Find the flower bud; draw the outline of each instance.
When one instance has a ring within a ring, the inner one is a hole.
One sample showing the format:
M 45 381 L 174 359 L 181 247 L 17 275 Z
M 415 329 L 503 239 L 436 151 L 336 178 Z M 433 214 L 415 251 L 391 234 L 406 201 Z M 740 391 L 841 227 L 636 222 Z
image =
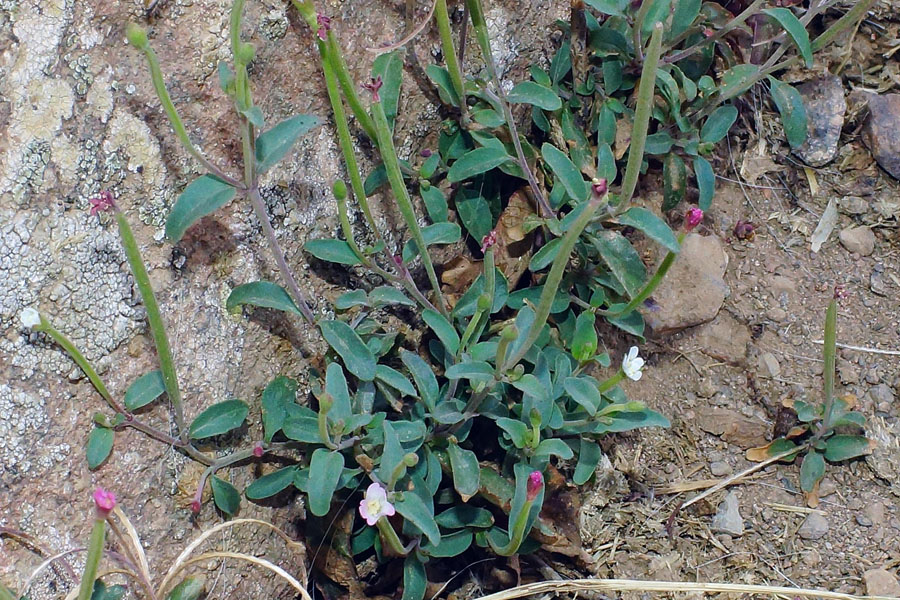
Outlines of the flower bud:
M 334 181 L 332 190 L 335 197 L 338 201 L 343 201 L 347 199 L 348 193 L 347 187 L 345 181 L 338 179 Z
M 693 206 L 688 212 L 685 218 L 685 230 L 689 232 L 699 225 L 703 218 L 704 214 L 702 210 Z
M 424 158 L 429 158 L 432 156 L 433 152 L 430 148 L 425 148 L 420 152 L 420 156 Z
M 478 297 L 477 304 L 477 309 L 480 311 L 488 311 L 492 306 L 491 297 L 487 293 L 483 293 Z
M 533 502 L 543 487 L 544 480 L 540 471 L 533 471 L 528 478 L 526 486 L 526 502 Z
M 591 183 L 592 191 L 595 196 L 600 197 L 606 194 L 608 190 L 608 183 L 607 179 L 603 178 L 594 178 Z
M 94 491 L 93 496 L 97 517 L 104 520 L 108 515 L 116 506 L 116 498 L 113 493 L 99 487 Z
M 42 322 L 40 313 L 35 308 L 27 307 L 20 314 L 20 318 L 23 325 L 28 328 L 33 329 L 39 328 Z
M 199 514 L 201 510 L 202 506 L 202 502 L 200 500 L 196 499 L 192 501 L 190 506 L 191 510 L 194 514 Z
M 407 453 L 403 459 L 404 464 L 409 468 L 415 467 L 419 461 L 419 457 L 414 453 Z
M 236 62 L 246 65 L 250 63 L 255 57 L 255 47 L 250 43 L 244 42 L 239 45 L 235 57 Z
M 261 458 L 264 454 L 264 449 L 262 443 L 258 443 L 254 446 L 253 451 L 253 456 L 257 458 Z
M 487 249 L 494 246 L 497 242 L 497 238 L 498 239 L 496 230 L 491 230 L 490 233 L 485 236 L 482 241 L 482 246 L 481 248 L 483 254 Z
M 126 38 L 131 45 L 140 50 L 145 50 L 148 46 L 149 42 L 146 30 L 134 23 L 129 23 L 126 29 Z

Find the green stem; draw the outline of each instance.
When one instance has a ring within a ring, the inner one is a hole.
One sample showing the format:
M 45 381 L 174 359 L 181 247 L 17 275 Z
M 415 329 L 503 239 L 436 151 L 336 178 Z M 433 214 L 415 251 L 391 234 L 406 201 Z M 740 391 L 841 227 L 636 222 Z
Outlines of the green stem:
M 391 130 L 388 124 L 381 102 L 373 102 L 372 107 L 372 113 L 378 138 L 378 148 L 385 166 L 389 181 L 400 211 L 418 248 L 429 279 L 437 299 L 436 303 L 441 314 L 449 321 L 450 317 L 440 285 L 420 227 L 402 174 L 393 141 Z
M 643 25 L 650 8 L 655 3 L 650 1 L 643 1 L 640 6 L 633 25 L 633 42 L 634 50 L 639 62 L 643 62 L 643 50 L 642 33 Z
M 172 354 L 163 319 L 145 266 L 129 223 L 121 211 L 116 209 L 115 215 L 124 250 L 147 313 L 147 317 L 156 348 L 167 394 L 174 408 L 176 422 L 182 442 L 187 442 L 188 429 L 184 420 L 182 400 Z
M 686 49 L 666 57 L 662 62 L 665 64 L 671 64 L 676 63 L 690 56 L 694 53 L 720 40 L 730 32 L 739 27 L 748 19 L 759 11 L 764 4 L 766 0 L 754 0 L 746 9 L 711 36 L 702 40 Z
M 468 110 L 461 67 L 454 47 L 446 0 L 435 0 L 435 18 L 441 40 L 442 49 L 450 78 L 457 95 L 463 123 L 468 120 Z
M 624 380 L 625 376 L 624 370 L 620 368 L 615 375 L 606 380 L 602 382 L 598 385 L 598 392 L 601 394 L 610 390 Z
M 634 310 L 652 294 L 661 282 L 668 271 L 678 256 L 678 252 L 669 251 L 653 276 L 630 302 L 621 309 L 612 311 L 596 310 L 595 313 L 608 318 L 614 318 L 629 314 Z M 683 242 L 686 234 L 682 233 L 677 237 L 680 246 Z
M 823 372 L 825 408 L 824 415 L 825 425 L 822 429 L 829 428 L 832 421 L 832 415 L 834 404 L 834 387 L 835 371 L 836 349 L 836 331 L 837 303 L 836 299 L 832 299 L 829 304 L 826 313 L 824 337 L 824 368 Z
M 93 592 L 94 584 L 102 555 L 105 538 L 105 534 L 106 522 L 105 518 L 96 518 L 94 523 L 91 534 L 86 561 L 80 584 L 77 600 L 90 600 Z
M 369 138 L 374 141 L 378 139 L 374 122 L 363 106 L 355 85 L 350 75 L 336 39 L 332 31 L 328 31 L 327 36 L 328 53 L 331 64 L 344 95 L 355 117 Z
M 511 556 L 516 553 L 524 540 L 531 509 L 535 500 L 527 501 L 527 499 L 513 526 L 508 545 L 501 547 L 495 546 L 488 535 L 489 543 L 493 551 L 497 554 L 503 556 Z
M 43 332 L 50 336 L 75 362 L 88 378 L 91 383 L 114 411 L 124 413 L 125 409 L 113 398 L 105 384 L 97 372 L 76 345 L 59 331 L 47 320 L 41 314 L 41 325 L 34 330 Z
M 655 89 L 656 73 L 660 56 L 663 31 L 662 24 L 657 24 L 654 28 L 643 67 L 639 85 L 629 154 L 623 181 L 620 200 L 617 206 L 617 212 L 624 210 L 630 202 L 635 190 L 644 156 L 645 143 L 647 137 Z
M 376 523 L 376 526 L 381 534 L 382 538 L 386 543 L 389 548 L 399 556 L 404 556 L 409 553 L 402 543 L 393 527 L 385 516 L 381 516 Z
M 495 289 L 495 273 L 494 252 L 493 248 L 488 248 L 485 253 L 483 266 L 484 290 L 478 300 L 478 305 L 474 314 L 471 318 L 461 339 L 457 359 L 468 347 L 471 342 L 477 340 L 481 331 L 492 312 Z M 487 304 L 483 308 L 481 304 Z
M 601 197 L 595 195 L 588 203 L 562 239 L 558 253 L 545 280 L 533 323 L 530 328 L 526 340 L 512 357 L 507 360 L 503 372 L 513 368 L 523 357 L 540 336 L 541 331 L 549 316 L 551 307 L 560 285 L 571 254 L 581 234 L 598 210 L 608 199 L 608 193 Z
M 864 0 L 858 3 L 834 23 L 811 43 L 812 51 L 815 52 L 821 49 L 833 41 L 836 36 L 848 27 L 863 19 L 868 11 L 875 2 L 875 0 Z

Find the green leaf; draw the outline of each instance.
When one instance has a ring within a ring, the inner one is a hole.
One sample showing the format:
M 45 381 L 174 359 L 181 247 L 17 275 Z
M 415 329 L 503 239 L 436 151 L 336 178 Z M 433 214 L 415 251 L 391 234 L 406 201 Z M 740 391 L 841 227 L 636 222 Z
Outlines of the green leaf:
M 473 535 L 471 531 L 464 530 L 445 535 L 441 539 L 441 543 L 437 546 L 432 546 L 430 543 L 423 545 L 422 549 L 427 555 L 437 558 L 447 558 L 457 556 L 469 548 L 473 539 Z
M 781 116 L 786 137 L 791 147 L 795 149 L 803 145 L 808 135 L 808 125 L 806 109 L 800 94 L 794 87 L 770 76 L 768 78 L 771 88 L 771 96 Z
M 316 516 L 323 517 L 329 512 L 333 495 L 341 476 L 344 466 L 344 458 L 342 454 L 318 447 L 312 455 L 307 493 L 308 493 L 310 511 Z
M 396 370 L 388 366 L 380 364 L 376 366 L 376 373 L 375 378 L 381 381 L 405 395 L 412 397 L 417 397 L 416 391 L 412 384 L 405 376 Z
M 823 478 L 825 469 L 825 459 L 821 453 L 812 450 L 807 453 L 803 459 L 800 472 L 800 479 L 801 489 L 805 492 L 810 492 L 814 489 L 816 484 Z
M 709 208 L 715 192 L 715 174 L 709 162 L 704 157 L 696 157 L 693 161 L 693 167 L 699 191 L 698 207 L 706 212 Z
M 458 215 L 466 229 L 473 238 L 480 241 L 490 232 L 493 226 L 493 216 L 487 201 L 483 196 L 479 195 L 468 197 L 463 188 L 457 193 L 455 202 Z
M 226 310 L 233 311 L 237 306 L 248 305 L 279 310 L 299 315 L 303 314 L 283 287 L 270 282 L 258 281 L 238 286 L 233 289 L 226 301 Z
M 440 544 L 440 532 L 432 512 L 419 496 L 412 492 L 407 491 L 403 493 L 402 498 L 394 502 L 395 510 L 424 533 L 430 542 L 435 545 Z
M 386 482 L 391 480 L 393 471 L 403 460 L 405 452 L 401 445 L 399 436 L 395 430 L 394 425 L 390 420 L 383 423 L 383 432 L 384 442 L 379 469 L 379 477 Z
M 580 362 L 586 361 L 593 357 L 596 352 L 598 345 L 598 336 L 595 327 L 595 316 L 593 312 L 586 310 L 580 313 L 576 320 L 575 329 L 571 344 L 571 349 L 573 357 Z
M 401 360 L 410 372 L 417 387 L 421 398 L 429 409 L 433 409 L 436 404 L 439 394 L 439 388 L 437 380 L 433 371 L 429 365 L 418 354 L 403 349 L 400 354 Z
M 521 421 L 505 417 L 501 417 L 496 420 L 498 427 L 508 434 L 514 445 L 518 448 L 523 448 L 528 444 L 530 431 L 527 425 Z
M 265 126 L 265 121 L 264 116 L 261 110 L 258 106 L 252 106 L 245 110 L 241 110 L 240 113 L 254 126 L 261 129 Z
M 329 395 L 332 402 L 331 406 L 327 413 L 329 420 L 335 422 L 342 420 L 346 423 L 352 417 L 352 410 L 349 389 L 344 371 L 340 364 L 336 362 L 332 362 L 326 369 L 325 388 L 325 392 Z
M 481 125 L 491 128 L 496 128 L 505 124 L 505 120 L 503 116 L 494 109 L 480 109 L 482 110 L 473 111 L 471 114 L 473 120 Z
M 304 245 L 304 249 L 318 259 L 334 263 L 348 265 L 358 265 L 363 263 L 353 251 L 350 245 L 345 240 L 331 239 L 317 239 L 308 241 Z
M 414 552 L 405 558 L 403 568 L 403 589 L 401 600 L 423 600 L 427 590 L 427 578 L 425 568 Z
M 204 175 L 191 182 L 178 197 L 166 221 L 165 230 L 166 237 L 174 243 L 181 239 L 188 228 L 202 218 L 214 212 L 232 200 L 236 193 L 236 189 L 218 178 L 211 175 Z
M 423 227 L 421 231 L 427 247 L 436 244 L 451 244 L 460 240 L 461 236 L 461 232 L 460 227 L 456 223 L 442 222 Z M 409 262 L 419 255 L 419 250 L 414 240 L 409 240 L 405 245 L 402 252 L 402 258 L 404 262 Z
M 240 495 L 236 488 L 231 484 L 214 475 L 210 478 L 210 481 L 216 506 L 223 512 L 229 515 L 234 515 L 240 507 Z
M 100 579 L 95 579 L 93 585 L 90 600 L 121 600 L 125 594 L 126 590 L 125 586 L 119 585 L 115 585 L 107 587 Z M 3 598 L 2 594 L 0 594 L 0 598 Z
M 425 71 L 428 77 L 434 82 L 437 87 L 442 101 L 453 106 L 459 107 L 460 101 L 453 84 L 448 71 L 442 67 L 435 64 L 429 64 Z
M 813 64 L 813 55 L 808 32 L 805 27 L 795 15 L 787 8 L 782 7 L 765 9 L 760 11 L 776 20 L 785 30 L 797 46 L 806 64 L 807 68 L 812 68 Z
M 282 429 L 284 433 L 289 439 L 305 443 L 316 444 L 320 444 L 325 442 L 321 438 L 316 417 L 310 416 L 288 416 L 285 420 Z
M 425 322 L 435 333 L 450 355 L 456 355 L 459 349 L 460 339 L 458 334 L 452 324 L 444 317 L 439 313 L 429 309 L 422 312 L 422 317 Z
M 645 143 L 645 154 L 659 155 L 668 153 L 674 143 L 674 139 L 666 132 L 659 132 L 647 136 Z
M 480 361 L 474 362 L 463 362 L 455 364 L 448 368 L 445 373 L 446 377 L 451 380 L 464 379 L 476 382 L 488 382 L 494 379 L 494 369 L 489 363 Z
M 825 454 L 825 458 L 831 462 L 837 462 L 854 458 L 870 453 L 872 448 L 869 440 L 865 436 L 843 434 L 833 436 L 827 440 Z
M 450 443 L 447 448 L 452 472 L 454 487 L 465 503 L 478 492 L 480 481 L 480 469 L 477 457 L 473 451 L 460 448 L 456 443 Z
M 257 172 L 263 173 L 277 163 L 286 155 L 298 138 L 319 124 L 319 120 L 315 117 L 310 115 L 297 115 L 281 122 L 259 136 L 256 141 L 256 150 Z
M 197 600 L 204 591 L 206 582 L 204 577 L 200 576 L 188 576 L 174 587 L 171 592 L 167 595 L 166 600 Z
M 111 452 L 113 445 L 115 434 L 114 430 L 105 427 L 95 426 L 89 435 L 86 450 L 86 455 L 89 469 L 93 470 L 100 466 L 107 458 Z
M 639 256 L 630 243 L 620 232 L 604 231 L 597 236 L 597 246 L 602 258 L 612 273 L 625 289 L 630 297 L 636 296 L 640 291 L 646 278 L 646 269 Z
M 233 88 L 235 79 L 235 75 L 225 61 L 219 61 L 217 68 L 217 72 L 220 86 L 223 92 L 230 95 L 233 94 Z
M 573 482 L 577 485 L 582 485 L 586 483 L 594 473 L 599 462 L 602 457 L 602 451 L 599 445 L 595 442 L 581 438 L 578 460 L 573 476 Z
M 363 381 L 370 381 L 375 378 L 376 364 L 376 359 L 374 355 L 354 330 L 344 322 L 335 320 L 322 320 L 319 324 L 322 333 L 328 343 L 342 359 L 348 371 Z
M 682 158 L 673 152 L 666 156 L 663 167 L 664 187 L 664 198 L 662 209 L 664 211 L 672 210 L 684 199 L 686 191 L 686 167 Z
M 124 399 L 125 407 L 130 411 L 134 411 L 149 404 L 165 392 L 165 385 L 162 374 L 160 370 L 155 370 L 141 376 L 131 384 L 125 394 Z
M 554 438 L 541 441 L 534 453 L 537 456 L 548 456 L 556 455 L 565 460 L 570 459 L 574 457 L 574 452 L 563 440 Z
M 732 105 L 724 105 L 716 109 L 707 119 L 701 129 L 700 133 L 700 137 L 703 142 L 715 143 L 723 139 L 727 134 L 736 120 L 738 115 L 737 108 Z
M 474 149 L 468 152 L 452 164 L 448 172 L 448 182 L 453 183 L 468 179 L 497 167 L 513 159 L 511 158 L 502 147 L 491 146 Z
M 449 217 L 447 200 L 443 192 L 436 186 L 432 185 L 426 189 L 420 187 L 420 192 L 430 220 L 434 223 L 447 222 Z
M 289 466 L 265 475 L 256 480 L 245 489 L 245 496 L 249 499 L 262 499 L 270 497 L 284 490 L 293 484 L 296 471 L 296 467 Z
M 743 93 L 751 87 L 757 80 L 760 70 L 759 66 L 751 64 L 738 64 L 733 67 L 722 74 L 719 90 L 722 101 L 733 98 Z
M 700 12 L 701 6 L 701 0 L 678 0 L 674 5 L 671 24 L 666 33 L 666 39 L 671 40 L 677 37 L 691 26 Z
M 337 310 L 347 310 L 356 306 L 363 306 L 368 305 L 368 296 L 365 290 L 359 289 L 341 294 L 335 301 L 334 305 Z
M 372 77 L 382 77 L 382 86 L 378 93 L 387 119 L 392 127 L 398 112 L 398 104 L 402 80 L 405 49 L 401 48 L 392 52 L 381 54 L 374 60 L 372 68 Z
M 262 414 L 264 427 L 265 441 L 270 442 L 275 434 L 282 429 L 287 413 L 286 406 L 295 402 L 297 387 L 296 381 L 287 377 L 279 376 L 270 382 L 263 391 L 261 402 L 262 406 Z
M 552 264 L 558 254 L 563 238 L 555 238 L 547 243 L 533 255 L 529 263 L 529 270 L 533 272 L 537 272 Z
M 458 529 L 468 527 L 485 528 L 491 527 L 494 523 L 494 518 L 490 511 L 469 505 L 457 504 L 436 516 L 435 520 L 439 526 L 449 529 Z
M 512 103 L 523 103 L 533 105 L 548 111 L 554 111 L 562 108 L 562 102 L 557 94 L 551 89 L 532 81 L 526 81 L 518 84 L 509 91 L 507 95 L 507 100 Z
M 680 248 L 677 238 L 665 222 L 649 210 L 641 207 L 632 207 L 618 217 L 619 222 L 625 225 L 633 227 L 641 231 L 648 237 L 673 252 L 678 252 Z
M 579 170 L 566 154 L 551 144 L 545 142 L 541 148 L 542 157 L 571 198 L 577 202 L 584 202 L 589 198 L 590 188 Z
M 240 426 L 248 416 L 249 408 L 243 401 L 234 399 L 222 402 L 213 405 L 206 409 L 191 423 L 189 431 L 191 439 L 201 439 L 223 434 Z
M 624 17 L 624 9 L 628 2 L 621 0 L 585 0 L 585 3 L 603 14 Z
M 583 377 L 567 377 L 564 381 L 564 388 L 573 400 L 585 409 L 591 417 L 595 414 L 602 402 L 601 396 L 595 379 Z

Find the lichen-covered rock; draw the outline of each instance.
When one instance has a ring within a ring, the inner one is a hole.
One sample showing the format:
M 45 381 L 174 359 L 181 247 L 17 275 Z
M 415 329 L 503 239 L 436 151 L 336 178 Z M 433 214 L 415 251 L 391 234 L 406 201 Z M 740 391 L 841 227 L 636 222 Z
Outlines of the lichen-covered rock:
M 867 94 L 868 114 L 863 130 L 863 139 L 869 148 L 878 164 L 893 177 L 900 179 L 900 94 L 887 94 L 883 95 Z
M 808 134 L 807 141 L 793 152 L 807 164 L 814 167 L 821 167 L 834 160 L 838 152 L 838 144 L 847 106 L 841 81 L 837 75 L 815 79 L 797 86 L 797 90 L 801 94 L 807 114 Z

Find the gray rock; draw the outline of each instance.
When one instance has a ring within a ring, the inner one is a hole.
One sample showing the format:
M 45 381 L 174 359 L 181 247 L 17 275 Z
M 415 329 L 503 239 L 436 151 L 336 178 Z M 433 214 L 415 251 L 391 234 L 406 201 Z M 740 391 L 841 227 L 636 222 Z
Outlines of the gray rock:
M 863 514 L 857 514 L 855 517 L 857 524 L 863 527 L 872 527 L 874 523 L 871 519 L 867 516 Z
M 900 597 L 900 583 L 895 575 L 885 569 L 873 569 L 863 573 L 863 578 L 866 588 L 866 593 L 871 596 L 894 597 Z
M 802 539 L 809 540 L 817 540 L 823 537 L 829 531 L 829 524 L 825 516 L 813 511 L 807 517 L 799 529 L 798 533 Z
M 652 308 L 643 308 L 644 318 L 654 334 L 665 335 L 708 322 L 715 318 L 729 290 L 723 278 L 729 259 L 718 237 L 691 233 L 685 238 L 680 254 L 654 295 Z
M 841 212 L 845 214 L 854 216 L 864 214 L 868 212 L 870 208 L 869 202 L 858 196 L 847 196 L 838 201 L 838 205 Z
M 732 536 L 741 536 L 744 532 L 744 525 L 743 520 L 740 514 L 739 500 L 736 492 L 731 491 L 719 505 L 716 514 L 713 519 L 712 531 L 728 534 Z
M 748 327 L 735 319 L 729 312 L 721 312 L 713 321 L 697 329 L 695 339 L 703 353 L 716 359 L 733 364 L 743 364 L 746 359 L 748 345 L 751 341 L 751 335 Z
M 875 95 L 870 93 L 867 98 L 869 113 L 864 126 L 862 134 L 863 140 L 869 148 L 878 164 L 893 177 L 900 179 L 900 94 Z
M 877 406 L 881 404 L 886 403 L 890 405 L 894 403 L 895 399 L 894 393 L 890 386 L 884 383 L 880 383 L 869 389 L 868 394 L 873 403 Z
M 758 371 L 761 376 L 771 378 L 775 378 L 779 376 L 781 372 L 781 367 L 775 355 L 769 352 L 759 355 L 758 366 Z
M 869 256 L 874 252 L 875 244 L 875 236 L 871 228 L 864 226 L 848 227 L 842 230 L 839 235 L 841 244 L 850 252 L 856 253 L 862 256 Z
M 803 99 L 808 119 L 808 137 L 805 143 L 793 152 L 804 162 L 812 167 L 820 167 L 830 162 L 837 156 L 839 139 L 847 106 L 840 78 L 836 76 L 831 76 L 813 80 L 796 86 Z
M 718 477 L 729 475 L 733 472 L 732 468 L 727 462 L 723 461 L 715 461 L 710 463 L 709 467 L 712 475 Z

